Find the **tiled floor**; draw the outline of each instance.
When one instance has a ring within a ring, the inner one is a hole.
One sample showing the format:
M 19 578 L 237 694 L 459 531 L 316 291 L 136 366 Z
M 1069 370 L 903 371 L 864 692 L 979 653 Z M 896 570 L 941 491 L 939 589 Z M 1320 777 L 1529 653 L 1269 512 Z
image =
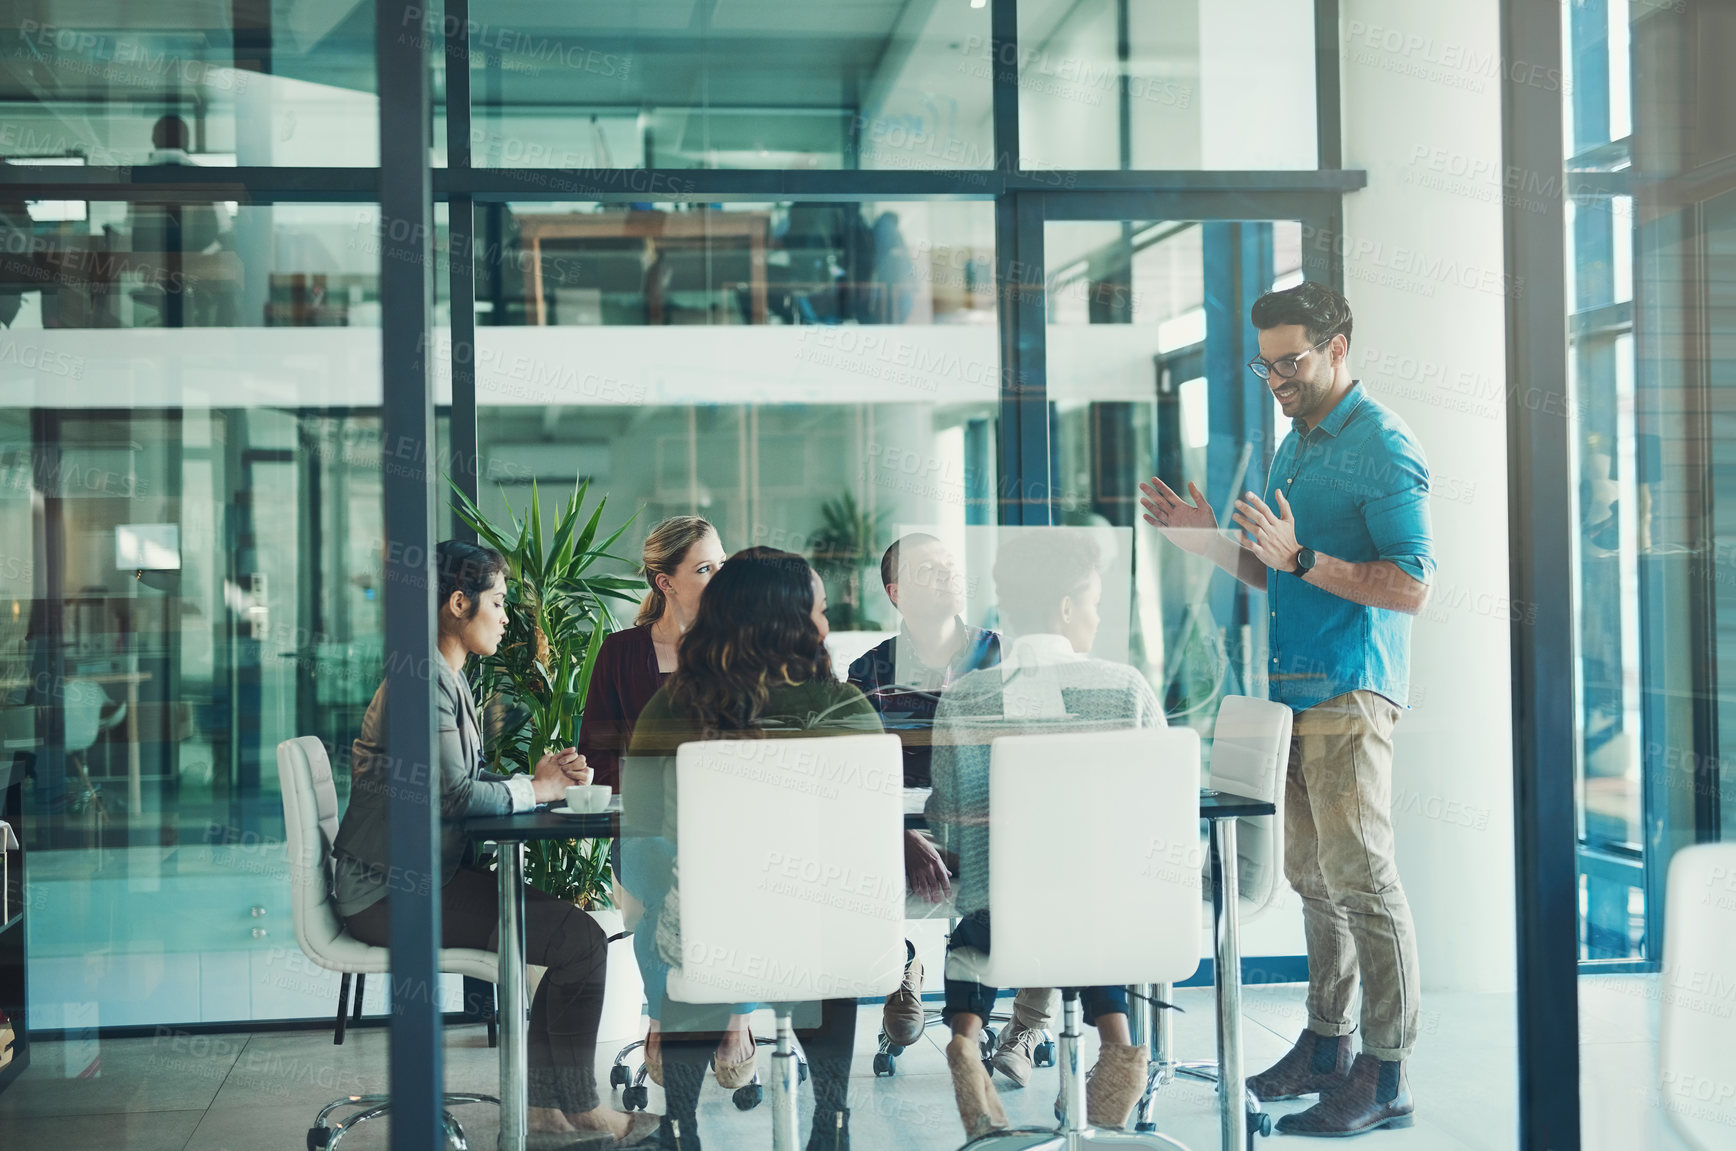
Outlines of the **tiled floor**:
M 163 1035 L 101 1042 L 98 1075 L 68 1079 L 68 1063 L 85 1066 L 91 1048 L 39 1043 L 31 1070 L 0 1097 L 0 1146 L 61 1151 L 298 1151 L 316 1109 L 339 1095 L 384 1090 L 386 1039 L 384 1030 L 355 1030 L 342 1048 L 332 1046 L 329 1031 L 222 1036 Z M 1426 999 L 1422 1038 L 1410 1069 L 1419 1118 L 1413 1130 L 1375 1133 L 1356 1142 L 1365 1151 L 1511 1148 L 1515 1142 L 1515 1048 L 1512 997 L 1435 994 Z M 1608 1151 L 1681 1147 L 1665 1129 L 1652 1090 L 1657 1011 L 1644 976 L 1582 982 L 1584 1112 L 1587 1118 L 1584 1147 Z M 870 1064 L 879 1012 L 864 1008 L 851 1099 L 853 1145 L 860 1150 L 954 1148 L 962 1142 L 937 1029 L 900 1059 L 896 1077 L 875 1079 Z M 1250 1069 L 1260 1068 L 1284 1051 L 1301 1022 L 1301 987 L 1248 988 L 1244 1039 Z M 1162 1129 L 1196 1151 L 1218 1148 L 1216 1098 L 1210 1085 L 1182 1079 L 1161 1094 L 1156 1112 Z M 771 1132 L 766 1107 L 742 1114 L 713 1083 L 703 1096 L 699 1130 L 709 1149 L 768 1148 Z M 497 1082 L 496 1061 L 479 1026 L 448 1029 L 448 1089 L 492 1092 Z M 1178 992 L 1177 1049 L 1182 1058 L 1209 1058 L 1213 1050 L 1210 990 Z M 1006 1110 L 1015 1123 L 1050 1123 L 1057 1072 L 1049 1068 L 1022 1091 L 1001 1082 Z M 498 1120 L 491 1107 L 467 1107 L 458 1112 L 474 1149 L 493 1148 Z M 344 1145 L 356 1151 L 387 1147 L 385 1126 L 360 1128 Z M 1271 1108 L 1280 1114 L 1307 1105 L 1287 1102 Z

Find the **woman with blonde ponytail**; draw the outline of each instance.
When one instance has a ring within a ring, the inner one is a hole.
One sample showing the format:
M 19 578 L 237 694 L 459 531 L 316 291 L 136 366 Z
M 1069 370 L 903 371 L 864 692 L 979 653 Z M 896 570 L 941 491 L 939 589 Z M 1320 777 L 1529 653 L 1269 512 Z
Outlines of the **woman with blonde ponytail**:
M 642 548 L 642 571 L 649 589 L 633 625 L 608 636 L 601 646 L 593 669 L 577 745 L 595 774 L 595 782 L 619 789 L 619 757 L 630 744 L 634 725 L 645 704 L 675 669 L 679 640 L 694 620 L 702 590 L 726 559 L 714 525 L 699 516 L 675 516 L 654 526 Z

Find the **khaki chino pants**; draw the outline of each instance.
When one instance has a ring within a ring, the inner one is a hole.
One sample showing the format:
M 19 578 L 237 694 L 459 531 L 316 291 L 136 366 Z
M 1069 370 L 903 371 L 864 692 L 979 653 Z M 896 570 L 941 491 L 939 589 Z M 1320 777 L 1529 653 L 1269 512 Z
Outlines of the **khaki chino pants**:
M 1306 1005 L 1309 1029 L 1323 1036 L 1346 1035 L 1357 1029 L 1349 1012 L 1361 978 L 1361 1051 L 1386 1061 L 1408 1058 L 1418 1034 L 1420 983 L 1413 919 L 1396 867 L 1391 815 L 1392 735 L 1401 709 L 1377 693 L 1359 689 L 1295 714 L 1285 797 L 1285 875 L 1302 899 L 1310 978 Z

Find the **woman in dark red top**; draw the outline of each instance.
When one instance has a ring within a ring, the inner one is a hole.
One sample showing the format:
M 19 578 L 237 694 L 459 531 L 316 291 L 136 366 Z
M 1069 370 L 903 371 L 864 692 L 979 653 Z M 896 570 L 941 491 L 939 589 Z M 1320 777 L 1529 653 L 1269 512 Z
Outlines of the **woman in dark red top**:
M 634 724 L 647 701 L 675 669 L 678 640 L 691 624 L 703 589 L 726 558 L 714 525 L 697 516 L 679 516 L 662 521 L 651 531 L 642 550 L 642 564 L 649 591 L 632 626 L 608 636 L 601 645 L 591 678 L 577 744 L 594 773 L 594 782 L 620 790 L 619 758 L 631 742 Z

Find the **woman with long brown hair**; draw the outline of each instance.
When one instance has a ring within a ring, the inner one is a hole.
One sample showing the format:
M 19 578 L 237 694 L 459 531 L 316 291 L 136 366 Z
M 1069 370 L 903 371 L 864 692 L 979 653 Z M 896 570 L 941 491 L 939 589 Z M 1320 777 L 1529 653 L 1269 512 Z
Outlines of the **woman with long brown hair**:
M 801 556 L 758 546 L 736 554 L 709 584 L 692 627 L 682 642 L 677 670 L 644 708 L 636 727 L 626 768 L 635 774 L 622 821 L 622 836 L 664 845 L 664 851 L 625 850 L 626 883 L 647 905 L 635 939 L 648 987 L 667 975 L 671 958 L 679 958 L 675 751 L 692 740 L 815 736 L 882 731 L 878 716 L 858 690 L 836 678 L 824 643 L 827 633 L 824 586 Z M 713 1033 L 727 1009 L 664 1002 L 663 1062 L 666 1110 L 661 1131 L 663 1147 L 699 1151 L 694 1109 Z M 854 998 L 823 1001 L 819 1028 L 800 1032 L 812 1074 L 816 1104 L 809 1151 L 845 1151 L 848 1147 L 847 1088 L 857 1009 Z M 692 866 L 727 866 L 727 860 L 699 859 Z
M 620 790 L 619 765 L 644 706 L 676 669 L 678 644 L 693 622 L 705 587 L 724 564 L 725 554 L 715 527 L 703 517 L 684 515 L 664 519 L 651 530 L 642 548 L 642 572 L 649 588 L 633 625 L 612 634 L 599 646 L 576 746 L 594 772 L 595 782 Z M 733 1090 L 751 1082 L 756 1064 L 754 1045 L 747 1024 L 748 1004 L 727 1025 L 714 1056 L 719 1086 Z M 663 1085 L 660 1044 L 661 984 L 647 986 L 649 1027 L 644 1052 L 647 1073 L 656 1084 Z

